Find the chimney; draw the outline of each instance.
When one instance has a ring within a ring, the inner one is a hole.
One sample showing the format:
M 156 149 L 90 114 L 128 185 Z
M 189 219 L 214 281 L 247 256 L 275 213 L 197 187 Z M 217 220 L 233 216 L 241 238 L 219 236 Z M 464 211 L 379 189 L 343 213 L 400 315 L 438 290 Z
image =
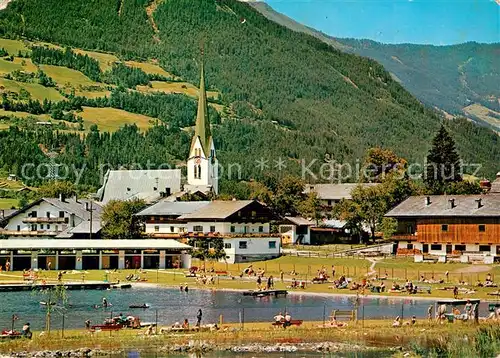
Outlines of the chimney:
M 5 217 L 5 212 L 2 208 L 0 211 L 0 218 L 4 219 L 3 218 Z
M 455 203 L 455 199 L 449 199 L 449 208 L 452 209 L 456 206 Z
M 482 201 L 482 199 L 480 198 L 475 200 L 477 204 L 477 208 L 479 209 L 483 206 Z
M 89 203 L 87 200 L 85 203 L 85 210 L 88 211 L 89 211 Z
M 61 202 L 65 202 L 65 195 L 62 193 L 59 194 L 59 199 Z
M 74 201 L 78 203 L 78 195 L 75 193 L 73 196 Z
M 426 196 L 425 201 L 425 205 L 428 206 L 431 204 L 431 200 L 430 196 Z

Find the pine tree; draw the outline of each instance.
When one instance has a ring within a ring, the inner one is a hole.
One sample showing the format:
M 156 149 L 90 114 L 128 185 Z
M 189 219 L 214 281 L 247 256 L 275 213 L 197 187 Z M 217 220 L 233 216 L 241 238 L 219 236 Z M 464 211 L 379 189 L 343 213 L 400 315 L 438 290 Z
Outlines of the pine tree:
M 443 124 L 433 140 L 431 149 L 427 157 L 427 163 L 425 181 L 427 187 L 432 194 L 442 194 L 447 184 L 462 181 L 460 157 L 456 150 L 454 139 L 449 134 Z

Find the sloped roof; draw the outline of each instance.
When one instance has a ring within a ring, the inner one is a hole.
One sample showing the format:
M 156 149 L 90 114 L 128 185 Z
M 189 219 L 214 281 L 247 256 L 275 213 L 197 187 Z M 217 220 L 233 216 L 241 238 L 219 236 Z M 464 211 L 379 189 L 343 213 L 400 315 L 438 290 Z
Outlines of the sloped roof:
M 318 197 L 323 200 L 331 200 L 352 199 L 351 193 L 354 188 L 361 184 L 355 183 L 343 183 L 339 184 L 319 184 L 311 185 L 307 186 L 305 192 L 308 193 L 312 191 L 316 192 Z M 373 186 L 378 185 L 375 183 L 363 183 L 362 186 Z
M 144 199 L 148 201 L 153 201 L 159 198 L 161 192 L 165 192 L 166 188 L 170 189 L 171 193 L 180 191 L 181 187 L 181 169 L 161 169 L 159 170 L 112 170 L 107 173 L 105 177 L 103 186 L 99 190 L 97 194 L 100 201 L 105 204 L 111 200 L 129 200 L 135 198 Z
M 314 222 L 303 217 L 298 217 L 286 216 L 285 219 L 296 225 L 301 226 L 314 226 L 315 224 Z
M 84 220 L 90 220 L 90 212 L 86 210 L 87 204 L 88 202 L 88 208 L 92 207 L 93 211 L 92 215 L 93 219 L 97 219 L 101 217 L 102 208 L 99 204 L 95 202 L 91 202 L 86 199 L 77 199 L 77 201 L 73 198 L 64 199 L 64 202 L 57 198 L 42 198 L 42 200 L 47 202 L 63 211 L 74 214 L 76 216 Z
M 196 121 L 195 126 L 195 132 L 192 141 L 191 148 L 191 152 L 196 142 L 196 139 L 199 139 L 205 155 L 207 158 L 210 154 L 211 134 L 208 113 L 207 97 L 206 96 L 205 84 L 204 63 L 202 58 L 201 64 L 200 75 L 200 84 L 198 100 L 198 104 Z
M 197 210 L 189 214 L 182 215 L 178 219 L 184 220 L 207 219 L 224 219 L 230 216 L 238 211 L 255 202 L 257 202 L 253 200 L 235 200 L 231 201 L 213 201 Z
M 162 200 L 155 204 L 146 208 L 135 215 L 138 216 L 179 216 L 191 213 L 209 204 L 209 201 L 184 201 L 186 202 L 178 201 L 173 202 L 166 200 Z
M 414 196 L 407 199 L 397 206 L 388 212 L 385 216 L 398 218 L 399 217 L 500 217 L 500 194 L 489 194 L 487 195 L 449 195 L 429 196 L 430 204 L 427 206 L 427 196 Z M 450 200 L 454 198 L 454 207 L 451 209 Z M 481 208 L 478 207 L 477 199 L 481 199 Z

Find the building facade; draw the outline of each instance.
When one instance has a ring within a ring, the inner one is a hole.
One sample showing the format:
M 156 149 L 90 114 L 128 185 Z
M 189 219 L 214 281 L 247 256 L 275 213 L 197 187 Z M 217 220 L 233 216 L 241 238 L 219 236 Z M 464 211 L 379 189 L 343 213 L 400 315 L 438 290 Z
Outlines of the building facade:
M 183 236 L 188 239 L 210 240 L 216 238 L 222 239 L 226 256 L 224 261 L 230 263 L 257 261 L 279 257 L 281 253 L 281 242 L 280 233 L 272 234 L 270 228 L 270 221 L 277 219 L 273 212 L 267 207 L 256 201 L 250 200 L 235 201 L 214 201 L 189 214 L 182 215 L 178 219 L 187 223 L 187 233 Z
M 428 255 L 438 256 L 443 260 L 454 257 L 458 258 L 465 263 L 471 260 L 482 260 L 487 263 L 493 262 L 496 257 L 500 257 L 500 194 L 486 194 L 488 195 L 426 196 L 411 197 L 387 213 L 386 217 L 396 218 L 398 223 L 397 230 L 393 237 L 397 240 L 397 253 L 402 254 L 414 254 L 418 260 Z

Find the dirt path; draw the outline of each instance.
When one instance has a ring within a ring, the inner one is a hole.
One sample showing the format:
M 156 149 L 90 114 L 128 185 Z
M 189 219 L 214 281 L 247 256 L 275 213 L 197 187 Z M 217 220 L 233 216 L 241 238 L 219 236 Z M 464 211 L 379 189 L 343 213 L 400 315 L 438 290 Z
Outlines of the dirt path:
M 365 259 L 371 262 L 371 263 L 370 267 L 369 267 L 367 275 L 368 277 L 376 274 L 377 273 L 375 269 L 375 267 L 379 259 L 375 258 L 367 258 Z
M 146 12 L 148 16 L 150 22 L 155 34 L 153 37 L 156 42 L 161 42 L 159 35 L 159 30 L 157 25 L 154 19 L 154 13 L 162 1 L 163 0 L 153 0 L 150 5 L 146 8 Z

